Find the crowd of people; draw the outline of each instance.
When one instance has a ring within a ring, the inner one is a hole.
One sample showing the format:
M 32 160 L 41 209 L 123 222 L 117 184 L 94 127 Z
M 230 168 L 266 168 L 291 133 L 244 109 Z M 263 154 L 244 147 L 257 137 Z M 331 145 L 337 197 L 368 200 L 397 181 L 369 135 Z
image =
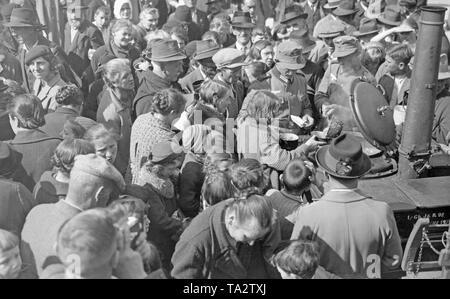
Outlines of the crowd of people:
M 0 0 L 0 279 L 112 278 L 127 279 L 259 279 L 272 278 L 295 279 L 381 278 L 400 267 L 403 249 L 391 207 L 358 189 L 358 180 L 371 170 L 371 162 L 358 139 L 350 132 L 359 131 L 349 106 L 355 79 L 380 87 L 389 107 L 407 107 L 421 8 L 427 0 L 156 0 Z M 450 42 L 443 33 L 433 138 L 444 154 L 450 154 L 450 70 L 448 64 Z M 326 133 L 319 139 L 313 132 Z M 401 123 L 396 123 L 401 136 Z M 444 27 L 450 30 L 450 20 Z

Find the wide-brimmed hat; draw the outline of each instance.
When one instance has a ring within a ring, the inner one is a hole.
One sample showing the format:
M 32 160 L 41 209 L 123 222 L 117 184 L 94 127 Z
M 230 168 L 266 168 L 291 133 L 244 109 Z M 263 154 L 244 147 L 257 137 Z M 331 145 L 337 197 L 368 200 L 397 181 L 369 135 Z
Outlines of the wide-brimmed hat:
M 446 54 L 441 54 L 440 59 L 439 71 L 438 76 L 438 80 L 443 80 L 450 79 L 450 71 L 449 67 L 448 58 Z
M 370 171 L 371 167 L 371 163 L 369 157 L 364 153 L 360 142 L 352 136 L 347 134 L 343 134 L 332 141 L 330 145 L 320 148 L 316 154 L 316 161 L 321 168 L 331 176 L 343 179 L 356 179 L 362 177 Z
M 341 1 L 342 0 L 328 0 L 326 4 L 323 7 L 326 9 L 334 9 L 338 7 Z
M 280 43 L 276 50 L 275 60 L 276 64 L 283 68 L 291 70 L 298 70 L 302 69 L 305 65 L 306 61 L 303 56 L 302 50 L 300 46 L 298 46 L 296 42 L 290 40 Z
M 353 32 L 353 35 L 357 37 L 365 36 L 378 33 L 380 30 L 378 27 L 377 22 L 376 20 L 367 18 L 363 18 L 360 22 L 359 30 Z
M 209 58 L 212 58 L 220 49 L 219 45 L 217 45 L 214 41 L 210 40 L 205 40 L 203 41 L 199 41 L 197 42 L 196 51 L 194 58 L 197 61 Z
M 183 150 L 180 145 L 174 142 L 168 141 L 163 141 L 153 146 L 152 151 L 148 160 L 154 163 L 163 163 L 174 160 L 175 159 L 183 152 Z
M 303 55 L 304 54 L 311 52 L 316 46 L 316 42 L 310 39 L 309 32 L 304 28 L 305 29 L 295 30 L 290 34 L 290 40 L 294 41 L 297 45 L 301 47 Z
M 256 27 L 257 26 L 253 23 L 249 12 L 241 12 L 239 11 L 234 14 L 231 22 L 231 26 L 237 28 L 243 28 L 252 29 Z
M 302 18 L 300 19 L 305 19 L 309 16 L 308 15 L 304 10 L 302 6 L 297 5 L 293 5 L 286 8 L 280 22 L 282 24 L 284 24 L 292 20 Z
M 335 58 L 345 57 L 357 52 L 360 48 L 360 46 L 358 41 L 355 37 L 349 36 L 339 36 L 333 40 L 334 46 L 335 46 L 335 50 L 332 55 L 334 59 Z
M 355 9 L 355 7 L 354 2 L 350 0 L 346 0 L 341 2 L 340 2 L 337 8 L 332 11 L 332 15 L 333 14 L 337 16 L 346 16 L 351 15 L 357 12 L 359 10 Z
M 400 9 L 396 6 L 392 5 L 385 7 L 385 11 L 376 19 L 380 22 L 391 26 L 399 26 L 401 23 L 401 14 Z
M 151 60 L 157 62 L 167 62 L 174 61 L 183 60 L 187 57 L 183 51 L 179 47 L 177 41 L 173 40 L 164 39 L 154 43 L 152 47 L 151 54 Z
M 4 24 L 4 26 L 9 27 L 22 27 L 39 28 L 43 28 L 44 26 L 43 25 L 39 23 L 37 16 L 34 10 L 26 8 L 14 8 L 11 13 L 10 20 L 10 21 Z
M 12 176 L 16 171 L 20 162 L 19 154 L 10 148 L 10 147 L 7 143 L 0 141 L 0 176 L 8 178 Z
M 212 59 L 218 69 L 220 69 L 227 68 L 232 69 L 244 66 L 246 65 L 245 60 L 245 55 L 242 54 L 242 52 L 236 49 L 230 48 L 220 49 L 216 54 L 213 55 Z

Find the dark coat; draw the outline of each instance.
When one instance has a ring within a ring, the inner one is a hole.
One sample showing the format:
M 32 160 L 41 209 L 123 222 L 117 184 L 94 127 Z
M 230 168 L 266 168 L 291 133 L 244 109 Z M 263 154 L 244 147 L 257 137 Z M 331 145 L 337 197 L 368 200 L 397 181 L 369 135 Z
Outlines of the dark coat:
M 41 178 L 34 188 L 33 195 L 35 199 L 37 204 L 42 204 L 55 203 L 62 199 L 66 197 L 68 190 L 68 183 L 62 183 L 57 181 L 54 177 L 54 172 L 50 171 L 45 171 Z
M 204 12 L 200 10 L 196 10 L 196 18 L 192 20 L 194 24 L 195 23 L 199 28 L 202 36 L 205 32 L 209 31 L 210 24 L 208 19 L 208 15 Z
M 265 238 L 257 242 L 252 246 L 236 243 L 229 235 L 224 224 L 224 216 L 226 207 L 230 201 L 224 201 L 204 211 L 195 218 L 183 233 L 177 245 L 172 259 L 172 263 L 174 267 L 170 275 L 176 279 L 251 279 L 274 278 L 278 277 L 267 262 L 280 242 L 280 230 L 278 220 L 274 225 L 271 230 Z
M 136 185 L 129 185 L 126 190 L 126 194 L 142 199 L 149 207 L 147 215 L 150 222 L 149 231 L 147 237 L 148 240 L 153 243 L 160 250 L 163 265 L 167 270 L 170 266 L 170 259 L 176 244 L 182 232 L 182 222 L 171 217 L 167 211 L 163 199 L 152 190 L 150 186 L 143 187 Z
M 35 185 L 40 179 L 42 175 L 45 171 L 51 170 L 52 165 L 50 160 L 56 148 L 62 139 L 50 136 L 38 129 L 35 130 L 22 131 L 17 134 L 13 140 L 9 141 L 9 143 L 14 150 L 21 154 L 21 163 L 27 174 L 30 179 L 30 183 L 26 186 L 31 192 Z
M 103 38 L 101 31 L 94 25 L 88 21 L 84 20 L 81 24 L 72 42 L 71 35 L 71 29 L 69 24 L 67 22 L 65 29 L 65 33 L 64 50 L 68 57 L 68 61 L 70 65 L 79 77 L 81 77 L 83 73 L 90 64 L 90 59 L 89 61 L 88 54 L 89 50 L 93 49 L 97 49 L 105 44 Z
M 91 127 L 97 124 L 96 122 L 88 118 L 80 117 L 76 111 L 72 109 L 63 107 L 58 107 L 55 112 L 50 113 L 45 116 L 45 120 L 46 124 L 39 129 L 52 137 L 62 137 L 62 132 L 66 121 L 70 120 L 74 120 L 87 130 Z
M 79 79 L 73 71 L 68 62 L 68 58 L 63 49 L 54 43 L 41 36 L 38 37 L 37 45 L 42 45 L 50 47 L 51 51 L 55 56 L 57 61 L 60 66 L 58 70 L 60 74 L 63 81 L 72 83 L 78 86 L 80 85 Z M 31 93 L 33 91 L 33 87 L 35 79 L 28 67 L 25 63 L 25 59 L 27 51 L 25 49 L 21 49 L 18 54 L 18 58 L 20 62 L 22 72 L 23 80 L 23 85 L 26 90 Z
M 160 77 L 151 71 L 150 70 L 143 73 L 139 87 L 135 98 L 133 104 L 133 110 L 136 117 L 146 113 L 150 112 L 151 105 L 153 100 L 153 96 L 158 92 L 165 89 L 172 88 L 181 91 L 180 85 L 176 82 L 172 83 L 165 79 Z
M 324 13 L 322 6 L 327 2 L 325 1 L 322 0 L 318 1 L 316 10 L 313 13 L 313 10 L 309 5 L 307 1 L 303 2 L 302 6 L 304 10 L 308 15 L 307 19 L 306 21 L 309 29 L 312 33 L 312 31 L 319 20 L 323 18 L 325 15 L 325 11 Z
M 22 84 L 23 79 L 22 78 L 22 72 L 20 64 L 20 61 L 11 54 L 5 49 L 0 49 L 0 77 L 18 82 L 20 84 Z M 1 36 L 0 39 L 1 41 Z
M 98 48 L 94 54 L 91 61 L 91 66 L 94 74 L 96 73 L 99 67 L 105 64 L 111 60 L 117 58 L 126 58 L 130 60 L 130 66 L 133 70 L 133 61 L 139 58 L 140 54 L 137 48 L 131 46 L 128 52 L 113 45 L 113 41 Z
M 35 199 L 27 188 L 23 184 L 7 179 L 0 177 L 0 228 L 11 232 L 20 237 L 21 232 L 27 215 L 32 208 L 36 205 Z
M 203 163 L 197 160 L 192 153 L 188 153 L 185 158 L 180 174 L 179 181 L 180 194 L 177 202 L 179 207 L 185 216 L 188 217 L 193 218 L 198 215 L 201 206 L 200 201 L 201 192 L 205 176 L 203 172 Z

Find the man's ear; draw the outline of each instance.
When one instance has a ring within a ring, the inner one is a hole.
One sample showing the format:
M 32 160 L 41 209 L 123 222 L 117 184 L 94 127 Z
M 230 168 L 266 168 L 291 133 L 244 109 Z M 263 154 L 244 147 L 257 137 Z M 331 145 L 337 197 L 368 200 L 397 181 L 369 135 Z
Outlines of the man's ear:
M 405 63 L 404 62 L 400 62 L 398 65 L 399 69 L 402 70 L 405 68 Z

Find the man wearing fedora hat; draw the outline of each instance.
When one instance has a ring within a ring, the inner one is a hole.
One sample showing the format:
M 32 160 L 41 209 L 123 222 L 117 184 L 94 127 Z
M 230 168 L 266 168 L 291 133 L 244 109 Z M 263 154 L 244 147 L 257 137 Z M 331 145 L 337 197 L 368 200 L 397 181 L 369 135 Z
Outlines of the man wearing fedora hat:
M 198 41 L 197 43 L 196 52 L 193 58 L 194 61 L 198 63 L 197 68 L 179 81 L 180 84 L 183 90 L 189 93 L 194 93 L 195 91 L 194 83 L 200 81 L 204 81 L 208 79 L 213 79 L 216 74 L 216 67 L 212 59 L 212 57 L 221 49 L 214 41 L 210 40 L 206 40 L 204 41 Z
M 83 18 L 82 12 L 89 8 L 86 6 L 82 6 L 75 3 L 67 5 L 67 22 L 65 29 L 64 50 L 68 57 L 69 64 L 79 77 L 81 77 L 83 73 L 90 64 L 90 61 L 88 53 L 95 50 L 104 45 L 103 35 L 99 29 L 89 21 Z
M 343 122 L 345 130 L 352 130 L 355 128 L 354 121 L 350 108 L 349 100 L 352 93 L 352 87 L 355 80 L 362 80 L 376 86 L 376 81 L 374 77 L 361 63 L 360 54 L 362 49 L 357 39 L 351 36 L 339 36 L 333 40 L 335 49 L 331 57 L 338 60 L 330 64 L 322 80 L 316 93 L 315 100 L 316 109 L 325 117 L 329 117 L 334 116 Z
M 292 31 L 297 30 L 306 26 L 308 14 L 304 11 L 303 7 L 299 5 L 293 5 L 286 7 L 286 8 L 280 20 L 280 24 L 286 26 L 287 33 L 290 34 Z
M 51 42 L 43 36 L 42 32 L 43 26 L 38 21 L 34 10 L 27 8 L 13 8 L 10 21 L 4 25 L 10 29 L 14 38 L 21 44 L 21 48 L 19 49 L 18 58 L 21 64 L 23 80 L 23 85 L 29 93 L 33 90 L 33 85 L 35 78 L 29 69 L 26 64 L 26 54 L 35 46 L 41 45 L 50 47 L 58 62 L 62 66 L 59 70 L 61 76 L 64 81 L 79 85 L 79 79 L 72 70 L 67 61 L 67 57 L 62 48 Z
M 364 45 L 370 42 L 373 37 L 379 33 L 380 29 L 378 28 L 377 21 L 373 19 L 366 18 L 362 18 L 360 22 L 359 30 L 353 32 L 353 36 L 354 36 L 359 39 L 362 46 L 364 47 Z
M 249 12 L 236 12 L 233 17 L 231 24 L 232 28 L 232 32 L 236 39 L 236 43 L 230 47 L 238 50 L 244 55 L 248 55 L 252 46 L 251 37 L 252 31 L 256 26 L 252 21 Z
M 320 265 L 330 272 L 343 278 L 382 278 L 384 273 L 400 266 L 402 255 L 401 241 L 392 209 L 386 203 L 375 200 L 358 189 L 358 179 L 370 171 L 371 163 L 368 156 L 364 154 L 360 142 L 350 135 L 344 134 L 332 141 L 330 145 L 320 148 L 316 155 L 316 161 L 321 169 L 325 172 L 328 181 L 325 194 L 321 200 L 301 209 L 295 218 L 295 224 L 291 239 L 295 240 L 301 238 L 317 240 L 320 246 Z
M 143 73 L 140 85 L 133 103 L 133 107 L 136 117 L 143 114 L 150 112 L 150 108 L 153 100 L 153 95 L 159 91 L 170 88 L 174 88 L 181 91 L 181 87 L 178 83 L 179 77 L 183 70 L 183 60 L 187 57 L 179 47 L 177 42 L 173 40 L 163 40 L 155 42 L 152 46 L 151 55 L 151 62 L 154 70 L 148 70 Z

